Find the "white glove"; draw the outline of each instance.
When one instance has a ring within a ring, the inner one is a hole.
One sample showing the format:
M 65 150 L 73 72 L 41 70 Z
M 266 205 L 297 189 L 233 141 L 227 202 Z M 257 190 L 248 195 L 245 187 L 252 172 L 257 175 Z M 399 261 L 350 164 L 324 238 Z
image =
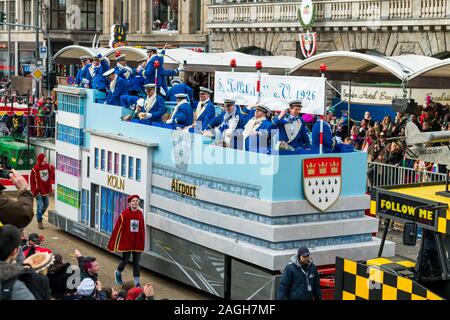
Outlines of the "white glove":
M 165 122 L 168 124 L 172 124 L 172 120 L 170 119 Z
M 182 64 L 180 64 L 178 68 L 177 67 L 178 72 L 184 71 L 184 65 Z
M 146 113 L 145 119 L 149 119 L 153 116 L 152 115 L 151 113 Z

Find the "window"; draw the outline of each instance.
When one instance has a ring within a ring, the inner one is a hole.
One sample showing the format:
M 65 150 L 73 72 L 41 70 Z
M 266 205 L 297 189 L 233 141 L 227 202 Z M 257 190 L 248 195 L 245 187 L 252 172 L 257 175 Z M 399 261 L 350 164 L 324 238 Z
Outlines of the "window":
M 82 190 L 82 195 L 81 214 L 81 222 L 84 224 L 89 226 L 90 224 L 90 198 L 89 194 L 90 194 L 89 190 L 83 189 Z
M 60 201 L 76 208 L 80 208 L 80 192 L 67 187 L 60 184 L 58 184 L 57 187 L 57 197 L 58 201 Z
M 51 0 L 50 4 L 51 18 L 50 24 L 50 28 L 56 30 L 65 30 L 66 28 L 66 1 L 64 0 Z
M 103 149 L 101 149 L 101 170 L 104 171 L 105 169 L 105 150 Z
M 107 170 L 108 172 L 112 172 L 112 152 L 110 151 L 108 151 L 108 157 Z
M 199 32 L 201 31 L 202 25 L 202 5 L 201 1 L 203 0 L 196 0 L 195 4 L 196 6 L 196 17 L 195 15 L 196 23 L 196 31 Z
M 84 30 L 96 30 L 96 21 L 97 17 L 96 10 L 96 0 L 82 0 L 81 3 L 80 10 L 81 8 L 81 29 Z
M 128 195 L 103 187 L 101 189 L 101 197 L 100 230 L 103 232 L 110 234 L 112 231 L 115 223 L 120 213 L 128 207 L 127 199 Z
M 136 179 L 137 181 L 141 181 L 141 159 L 136 158 Z
M 159 30 L 163 31 L 172 30 L 177 30 L 178 22 L 178 0 L 154 0 L 153 3 L 153 30 Z
M 84 134 L 83 129 L 77 128 L 72 127 L 60 124 L 58 124 L 57 129 L 57 140 L 58 140 L 71 144 L 79 146 L 82 146 L 84 142 Z
M 57 170 L 68 174 L 71 175 L 78 177 L 80 176 L 80 161 L 63 155 L 58 153 L 57 156 Z
M 128 170 L 128 177 L 129 179 L 133 179 L 134 163 L 134 159 L 133 157 L 129 157 Z
M 121 176 L 125 177 L 126 175 L 126 155 L 122 155 L 121 158 Z
M 16 1 L 14 0 L 10 0 L 9 3 L 9 9 L 8 22 L 13 23 L 17 22 L 16 21 L 16 13 L 15 9 Z M 15 27 L 11 26 L 11 30 L 12 29 Z
M 89 178 L 90 176 L 90 158 L 88 155 L 87 160 L 87 172 L 86 177 Z
M 94 153 L 94 157 L 95 157 L 94 161 L 94 165 L 95 169 L 98 169 L 99 165 L 99 149 L 97 148 L 95 148 Z
M 23 15 L 23 24 L 27 25 L 31 25 L 32 10 L 31 7 L 31 0 L 24 0 Z M 29 28 L 23 28 L 26 29 L 31 29 Z
M 115 175 L 119 175 L 119 155 L 120 154 L 116 153 L 114 155 L 114 173 Z

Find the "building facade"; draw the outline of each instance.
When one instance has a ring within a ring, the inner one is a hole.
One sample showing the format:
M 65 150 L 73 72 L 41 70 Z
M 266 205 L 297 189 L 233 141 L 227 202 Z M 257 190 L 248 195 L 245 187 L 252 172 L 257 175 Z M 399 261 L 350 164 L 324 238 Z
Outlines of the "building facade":
M 130 46 L 140 46 L 155 45 L 163 47 L 166 42 L 176 47 L 186 47 L 205 52 L 207 48 L 206 23 L 206 11 L 205 0 L 158 0 L 154 1 L 146 0 L 0 0 L 0 11 L 7 14 L 7 22 L 19 24 L 38 26 L 47 31 L 50 37 L 52 55 L 67 45 L 75 44 L 91 47 L 96 33 L 100 38 L 99 46 L 108 46 L 111 35 L 111 27 L 115 24 L 121 24 L 127 27 L 127 41 Z M 10 43 L 10 66 L 12 74 L 22 76 L 29 72 L 29 65 L 35 65 L 39 57 L 36 44 L 36 33 L 34 29 L 10 26 L 10 37 L 8 37 L 8 26 L 0 26 L 0 78 L 6 77 L 8 67 L 8 43 Z M 65 76 L 70 72 L 65 66 L 56 66 L 58 75 Z M 39 37 L 39 46 L 45 46 L 45 38 L 41 31 Z M 37 18 L 35 15 L 38 8 Z
M 129 45 L 144 47 L 148 45 L 164 46 L 165 42 L 176 47 L 183 47 L 195 49 L 204 52 L 207 48 L 206 9 L 205 0 L 105 0 L 104 4 L 103 27 L 104 33 L 101 39 L 105 46 L 111 37 L 111 27 L 116 24 L 121 24 L 127 27 L 127 41 Z
M 317 34 L 317 53 L 336 50 L 347 50 L 363 52 L 374 51 L 387 55 L 415 54 L 433 56 L 441 58 L 447 57 L 450 50 L 450 1 L 442 0 L 378 0 L 374 1 L 334 0 L 313 1 L 316 7 L 316 17 L 313 29 Z M 288 55 L 301 57 L 298 38 L 298 34 L 304 32 L 299 22 L 297 13 L 301 1 L 247 0 L 209 0 L 207 26 L 210 33 L 211 52 L 218 52 L 236 50 L 243 52 L 272 55 Z
M 5 12 L 9 23 L 38 26 L 50 35 L 52 54 L 69 44 L 91 45 L 94 33 L 102 33 L 103 27 L 103 0 L 21 0 L 17 1 L 9 0 L 1 0 L 0 5 L 0 11 Z M 24 75 L 30 71 L 29 66 L 39 64 L 39 58 L 36 43 L 36 31 L 30 28 L 10 26 L 11 73 L 20 76 Z M 0 29 L 0 57 L 1 71 L 4 77 L 7 70 L 8 40 L 8 27 L 3 25 Z M 39 46 L 45 46 L 45 38 L 42 32 L 39 32 Z M 36 9 L 39 10 L 36 16 Z

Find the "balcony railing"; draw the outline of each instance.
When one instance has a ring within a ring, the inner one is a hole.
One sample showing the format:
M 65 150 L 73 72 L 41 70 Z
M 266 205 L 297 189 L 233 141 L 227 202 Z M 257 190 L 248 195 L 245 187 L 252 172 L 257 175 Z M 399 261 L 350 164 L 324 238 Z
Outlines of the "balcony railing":
M 445 25 L 449 24 L 444 19 L 450 18 L 450 0 L 377 0 L 373 1 L 355 0 L 322 0 L 314 2 L 316 6 L 316 26 L 345 26 L 345 21 L 350 26 L 363 26 L 365 21 L 379 21 L 379 25 L 407 25 L 404 20 L 409 20 L 423 23 L 435 25 Z M 250 1 L 248 2 L 232 0 L 213 0 L 212 4 L 208 6 L 208 27 L 224 27 L 224 23 L 229 25 L 225 27 L 244 27 L 251 24 L 267 24 L 265 26 L 299 27 L 297 12 L 301 2 Z

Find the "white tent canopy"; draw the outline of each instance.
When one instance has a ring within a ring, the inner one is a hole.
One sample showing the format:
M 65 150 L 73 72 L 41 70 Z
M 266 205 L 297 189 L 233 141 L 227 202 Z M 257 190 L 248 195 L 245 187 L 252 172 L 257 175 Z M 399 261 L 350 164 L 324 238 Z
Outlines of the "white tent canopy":
M 388 56 L 375 55 L 346 51 L 334 51 L 316 55 L 301 62 L 289 72 L 290 75 L 318 76 L 320 65 L 325 64 L 327 68 L 326 77 L 331 80 L 349 80 L 357 82 L 373 82 L 404 81 L 413 73 L 435 64 L 441 60 L 425 56 L 409 55 L 386 57 Z
M 175 68 L 186 60 L 186 71 L 204 72 L 225 71 L 230 71 L 229 63 L 232 58 L 236 59 L 237 65 L 234 71 L 245 72 L 255 72 L 256 60 L 261 60 L 264 72 L 283 75 L 302 61 L 294 57 L 280 56 L 255 56 L 237 52 L 213 53 L 200 53 L 186 49 L 178 48 L 176 49 L 167 49 L 164 61 L 167 68 Z M 76 46 L 69 46 L 62 49 L 54 55 L 53 60 L 57 63 L 79 63 L 79 56 L 89 54 L 94 56 L 98 52 L 107 57 L 111 61 L 115 61 L 115 52 L 119 51 L 126 54 L 127 60 L 132 63 L 137 61 L 140 58 L 146 57 L 146 50 L 133 47 L 122 47 L 114 49 L 104 48 L 95 49 L 86 47 Z
M 413 85 L 417 85 L 421 84 L 423 85 L 431 83 L 437 85 L 442 88 L 450 88 L 450 85 L 448 79 L 450 75 L 450 58 L 443 60 L 439 60 L 434 64 L 421 69 L 411 74 L 408 78 L 408 82 Z

